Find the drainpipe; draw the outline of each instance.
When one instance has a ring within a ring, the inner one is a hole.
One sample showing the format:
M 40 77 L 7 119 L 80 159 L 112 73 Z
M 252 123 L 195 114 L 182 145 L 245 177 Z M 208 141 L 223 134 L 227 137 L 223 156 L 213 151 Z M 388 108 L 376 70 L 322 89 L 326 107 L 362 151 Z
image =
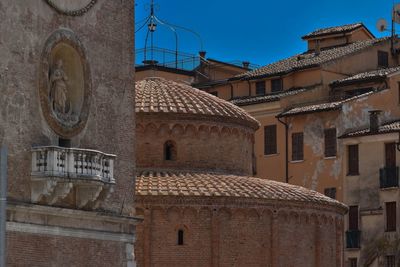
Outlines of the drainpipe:
M 277 116 L 277 120 L 284 125 L 285 129 L 285 179 L 286 183 L 289 183 L 289 166 L 288 149 L 288 128 L 289 128 L 287 123 L 281 120 L 281 118 Z
M 7 184 L 7 147 L 2 147 L 0 151 L 0 267 L 5 267 L 6 261 L 6 218 Z

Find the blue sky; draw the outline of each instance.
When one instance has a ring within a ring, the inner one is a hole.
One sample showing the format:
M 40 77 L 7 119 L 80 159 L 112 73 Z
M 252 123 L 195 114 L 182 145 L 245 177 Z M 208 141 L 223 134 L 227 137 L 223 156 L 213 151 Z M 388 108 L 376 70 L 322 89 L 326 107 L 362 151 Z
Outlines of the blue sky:
M 156 15 L 161 19 L 170 23 L 192 29 L 201 35 L 204 45 L 204 49 L 209 57 L 228 62 L 236 60 L 247 60 L 256 64 L 263 65 L 302 52 L 306 50 L 306 42 L 302 41 L 301 37 L 314 29 L 358 22 L 363 22 L 375 36 L 380 37 L 390 33 L 379 33 L 374 26 L 379 18 L 384 18 L 390 21 L 391 10 L 393 2 L 389 0 L 340 0 L 328 1 L 324 0 L 282 1 L 252 0 L 243 1 L 231 0 L 155 0 L 156 8 Z M 199 43 L 195 37 L 185 32 L 179 31 L 179 51 L 191 53 L 197 53 L 200 49 Z M 175 45 L 173 33 L 160 26 L 154 35 L 154 44 L 159 47 L 174 49 Z M 149 0 L 136 0 L 136 22 L 144 18 L 149 14 L 148 6 Z M 136 48 L 143 48 L 146 31 L 142 30 L 136 36 Z

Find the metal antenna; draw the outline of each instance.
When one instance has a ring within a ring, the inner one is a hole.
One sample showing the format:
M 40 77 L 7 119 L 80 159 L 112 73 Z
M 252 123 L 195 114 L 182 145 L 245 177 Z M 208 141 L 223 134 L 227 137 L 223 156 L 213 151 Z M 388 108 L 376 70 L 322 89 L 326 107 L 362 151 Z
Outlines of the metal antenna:
M 199 34 L 194 31 L 189 29 L 185 27 L 175 25 L 167 22 L 157 17 L 155 13 L 156 5 L 153 0 L 151 0 L 149 8 L 150 12 L 148 16 L 140 21 L 140 25 L 135 32 L 136 33 L 143 29 L 147 24 L 147 30 L 145 40 L 144 49 L 144 54 L 143 63 L 148 64 L 155 64 L 156 62 L 154 59 L 154 33 L 157 29 L 157 25 L 163 26 L 167 28 L 173 32 L 175 41 L 175 67 L 178 68 L 178 40 L 179 42 L 178 33 L 177 29 L 183 30 L 190 33 L 194 35 L 198 38 L 200 45 L 200 51 L 204 50 L 203 49 L 203 42 Z M 148 44 L 150 40 L 150 55 L 151 59 L 147 59 Z

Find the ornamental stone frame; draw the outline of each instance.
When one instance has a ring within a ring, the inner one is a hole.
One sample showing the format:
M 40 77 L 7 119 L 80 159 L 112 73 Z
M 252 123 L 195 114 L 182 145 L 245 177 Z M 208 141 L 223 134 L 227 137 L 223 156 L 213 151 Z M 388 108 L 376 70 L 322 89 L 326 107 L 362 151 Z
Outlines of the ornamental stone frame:
M 47 4 L 57 11 L 58 13 L 69 16 L 81 16 L 83 15 L 91 9 L 97 2 L 97 0 L 78 0 L 72 1 L 52 0 L 45 0 Z
M 47 123 L 56 134 L 63 138 L 72 138 L 81 132 L 85 126 L 88 118 L 90 108 L 91 88 L 91 81 L 90 68 L 86 56 L 85 50 L 80 40 L 72 30 L 68 29 L 59 29 L 52 33 L 45 43 L 41 56 L 39 71 L 39 94 L 42 112 Z

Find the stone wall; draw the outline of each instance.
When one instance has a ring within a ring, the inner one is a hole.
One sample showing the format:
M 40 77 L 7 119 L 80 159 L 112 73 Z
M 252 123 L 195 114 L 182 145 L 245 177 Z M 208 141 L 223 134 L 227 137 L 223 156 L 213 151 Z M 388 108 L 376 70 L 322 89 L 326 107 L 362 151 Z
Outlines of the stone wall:
M 9 185 L 8 190 L 10 199 L 29 202 L 30 196 L 31 146 L 58 145 L 59 135 L 48 125 L 39 97 L 39 78 L 42 74 L 41 64 L 44 47 L 50 35 L 61 28 L 71 31 L 79 38 L 86 57 L 83 61 L 87 63 L 91 84 L 90 106 L 87 121 L 82 130 L 70 139 L 74 147 L 95 149 L 103 152 L 117 155 L 115 174 L 117 182 L 114 192 L 105 208 L 119 211 L 123 197 L 132 198 L 133 194 L 134 164 L 135 160 L 134 145 L 134 79 L 133 75 L 134 5 L 133 0 L 114 1 L 98 0 L 81 16 L 69 16 L 59 13 L 48 4 L 46 0 L 5 0 L 0 2 L 0 55 L 2 59 L 0 65 L 0 145 L 6 145 L 9 149 Z M 126 198 L 125 203 L 129 204 L 130 200 Z M 91 2 L 82 0 L 77 3 Z

